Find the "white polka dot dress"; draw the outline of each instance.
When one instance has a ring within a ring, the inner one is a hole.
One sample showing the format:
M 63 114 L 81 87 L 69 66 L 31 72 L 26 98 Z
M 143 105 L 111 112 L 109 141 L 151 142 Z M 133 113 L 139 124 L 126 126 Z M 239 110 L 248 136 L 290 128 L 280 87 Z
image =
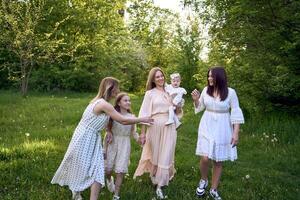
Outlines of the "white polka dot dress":
M 98 115 L 93 113 L 94 106 L 104 99 L 99 99 L 94 102 L 88 105 L 84 112 L 82 117 L 78 125 L 75 130 L 72 138 L 66 153 L 63 160 L 53 178 L 51 182 L 53 184 L 58 184 L 62 186 L 67 185 L 71 191 L 82 191 L 89 187 L 96 181 L 104 186 L 104 162 L 100 131 L 105 128 L 108 122 L 109 117 L 105 113 Z

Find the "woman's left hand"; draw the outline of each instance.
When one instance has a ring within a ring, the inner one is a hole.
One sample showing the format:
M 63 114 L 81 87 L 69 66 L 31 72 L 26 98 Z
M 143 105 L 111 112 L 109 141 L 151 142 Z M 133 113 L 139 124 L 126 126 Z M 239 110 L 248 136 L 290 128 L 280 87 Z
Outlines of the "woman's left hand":
M 238 133 L 233 133 L 231 141 L 232 148 L 236 146 L 237 146 L 238 142 L 239 142 L 239 138 Z

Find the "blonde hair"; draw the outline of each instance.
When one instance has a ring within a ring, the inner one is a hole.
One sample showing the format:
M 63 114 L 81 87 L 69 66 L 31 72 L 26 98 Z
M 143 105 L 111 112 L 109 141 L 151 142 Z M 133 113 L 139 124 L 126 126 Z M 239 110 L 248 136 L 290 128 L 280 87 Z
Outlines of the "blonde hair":
M 146 85 L 146 91 L 150 90 L 156 87 L 155 83 L 154 82 L 156 72 L 159 71 L 163 74 L 163 75 L 165 79 L 165 75 L 161 68 L 157 67 L 155 67 L 151 69 L 148 75 L 148 77 Z
M 102 98 L 106 100 L 107 102 L 112 96 L 112 92 L 117 89 L 118 89 L 119 85 L 119 80 L 113 77 L 107 77 L 103 79 L 102 80 L 99 86 L 98 94 L 93 98 L 91 102 L 92 102 L 98 99 Z
M 182 79 L 181 78 L 181 77 L 179 73 L 172 73 L 170 76 L 171 80 L 175 79 L 176 78 Z

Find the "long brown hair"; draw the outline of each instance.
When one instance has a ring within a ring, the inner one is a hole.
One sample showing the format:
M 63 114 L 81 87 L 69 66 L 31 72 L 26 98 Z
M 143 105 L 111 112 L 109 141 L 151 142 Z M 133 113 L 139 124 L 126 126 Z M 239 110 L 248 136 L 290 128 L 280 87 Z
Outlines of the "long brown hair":
M 207 75 L 207 79 L 209 76 L 209 72 L 211 72 L 213 80 L 213 86 L 210 86 L 209 83 L 208 79 L 207 81 L 207 94 L 213 97 L 213 94 L 215 90 L 220 96 L 221 101 L 223 101 L 227 98 L 228 94 L 228 88 L 226 72 L 224 68 L 225 67 L 217 66 L 216 66 L 209 69 Z
M 154 82 L 156 72 L 159 71 L 163 74 L 165 80 L 166 77 L 164 73 L 161 68 L 157 67 L 155 67 L 151 69 L 148 75 L 148 77 L 146 85 L 146 91 L 150 90 L 156 87 L 156 84 Z
M 121 112 L 121 109 L 119 105 L 118 105 L 124 96 L 128 96 L 128 97 L 130 96 L 126 93 L 124 92 L 122 92 L 118 94 L 116 98 L 114 107 L 116 111 Z M 127 109 L 127 112 L 131 113 L 131 110 L 129 109 Z
M 119 87 L 119 80 L 113 77 L 107 77 L 103 79 L 102 80 L 99 86 L 98 94 L 93 98 L 91 102 L 92 102 L 98 99 L 102 98 L 106 100 L 107 102 L 110 98 L 111 99 L 113 91 L 118 89 Z

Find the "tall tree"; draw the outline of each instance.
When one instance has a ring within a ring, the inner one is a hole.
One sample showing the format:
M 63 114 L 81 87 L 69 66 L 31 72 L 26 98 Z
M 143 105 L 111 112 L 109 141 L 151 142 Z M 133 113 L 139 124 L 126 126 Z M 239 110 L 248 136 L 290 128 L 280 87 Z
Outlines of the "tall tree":
M 300 8 L 300 2 L 296 1 L 268 0 L 264 1 L 242 0 L 222 0 L 218 1 L 212 0 L 193 0 L 186 2 L 194 5 L 200 17 L 210 25 L 211 48 L 210 63 L 224 63 L 228 69 L 231 79 L 231 83 L 235 86 L 250 98 L 254 97 L 264 105 L 268 105 L 264 102 L 269 102 L 273 105 L 278 105 L 282 106 L 287 105 L 299 105 L 300 95 L 300 32 L 300 15 L 297 14 Z

